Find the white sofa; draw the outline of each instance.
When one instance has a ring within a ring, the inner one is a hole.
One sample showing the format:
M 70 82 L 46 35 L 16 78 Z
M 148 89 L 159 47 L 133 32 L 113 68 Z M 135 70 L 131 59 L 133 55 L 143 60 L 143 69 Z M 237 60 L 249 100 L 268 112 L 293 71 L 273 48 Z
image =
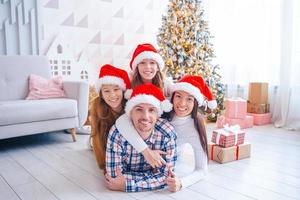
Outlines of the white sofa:
M 51 72 L 47 57 L 41 56 L 0 56 L 0 139 L 40 133 L 67 129 L 71 129 L 73 141 L 76 141 L 76 128 L 82 126 L 87 118 L 88 106 L 88 85 L 86 82 L 76 81 L 66 81 L 63 83 L 64 89 L 67 95 L 67 98 L 62 98 L 39 100 L 25 100 L 28 93 L 28 79 L 30 74 L 34 74 L 51 79 Z

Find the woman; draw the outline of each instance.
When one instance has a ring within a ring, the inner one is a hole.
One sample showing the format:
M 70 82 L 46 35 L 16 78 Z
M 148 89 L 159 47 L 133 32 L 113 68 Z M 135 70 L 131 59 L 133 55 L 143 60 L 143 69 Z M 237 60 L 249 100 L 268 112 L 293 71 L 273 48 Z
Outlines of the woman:
M 212 94 L 203 80 L 200 76 L 185 76 L 177 83 L 173 85 L 171 102 L 173 103 L 173 110 L 164 116 L 171 121 L 171 123 L 174 127 L 177 133 L 178 159 L 176 165 L 183 166 L 181 162 L 182 154 L 187 145 L 191 145 L 193 149 L 195 158 L 195 170 L 190 174 L 182 174 L 186 170 L 179 167 L 175 168 L 175 175 L 170 169 L 170 175 L 166 181 L 170 191 L 177 191 L 181 188 L 187 187 L 195 183 L 203 178 L 207 171 L 208 158 L 207 141 L 205 126 L 202 118 L 198 111 L 198 106 L 203 105 L 203 95 L 208 99 L 208 107 L 212 109 L 216 108 L 216 102 L 213 98 Z M 147 147 L 144 141 L 131 129 L 127 126 L 125 131 L 122 132 L 123 136 L 137 149 L 145 151 Z M 154 152 L 148 149 L 147 151 L 151 152 L 145 159 L 149 162 L 157 161 L 157 166 L 161 165 L 161 158 Z M 123 117 L 116 121 L 116 125 L 123 124 L 127 119 Z
M 92 130 L 91 137 L 91 142 L 95 155 L 98 165 L 101 169 L 105 169 L 105 156 L 107 139 L 109 131 L 111 127 L 115 122 L 118 117 L 124 113 L 124 108 L 125 104 L 124 93 L 127 89 L 130 89 L 130 81 L 127 72 L 124 70 L 120 69 L 108 64 L 101 66 L 99 77 L 99 96 L 94 100 L 91 111 L 90 118 Z

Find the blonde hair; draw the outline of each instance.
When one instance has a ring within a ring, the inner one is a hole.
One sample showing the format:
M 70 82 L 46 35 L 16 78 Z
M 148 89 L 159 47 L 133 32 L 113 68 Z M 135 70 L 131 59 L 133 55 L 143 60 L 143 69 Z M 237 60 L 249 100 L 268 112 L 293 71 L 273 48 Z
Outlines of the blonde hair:
M 115 112 L 104 100 L 102 97 L 101 91 L 100 89 L 99 96 L 93 102 L 89 119 L 90 119 L 91 125 L 92 130 L 90 140 L 98 165 L 101 169 L 105 169 L 105 160 L 106 148 L 107 140 L 110 128 L 112 127 L 118 117 L 124 113 L 125 102 L 126 102 L 125 98 L 124 97 L 121 103 L 122 105 L 122 111 L 119 113 Z

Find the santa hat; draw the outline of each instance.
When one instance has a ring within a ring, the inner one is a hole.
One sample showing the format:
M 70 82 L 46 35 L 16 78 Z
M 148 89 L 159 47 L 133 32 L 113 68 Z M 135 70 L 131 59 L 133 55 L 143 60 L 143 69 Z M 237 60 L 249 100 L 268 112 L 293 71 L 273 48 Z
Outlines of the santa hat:
M 99 75 L 99 82 L 98 80 L 99 90 L 100 90 L 103 84 L 113 84 L 117 85 L 124 91 L 128 89 L 130 89 L 130 80 L 128 75 L 126 71 L 122 69 L 120 69 L 108 64 L 106 64 L 101 67 Z
M 173 85 L 171 89 L 172 93 L 176 91 L 181 90 L 186 92 L 194 96 L 200 106 L 202 106 L 204 102 L 204 100 L 203 96 L 207 98 L 208 103 L 208 107 L 211 109 L 215 109 L 217 107 L 217 103 L 216 100 L 213 99 L 213 97 L 212 93 L 201 76 L 197 76 L 187 75 L 182 78 L 176 83 Z
M 159 88 L 152 84 L 142 84 L 133 89 L 132 93 L 126 104 L 125 111 L 125 112 L 128 116 L 130 115 L 130 111 L 137 105 L 143 103 L 151 104 L 157 108 L 159 117 L 164 112 L 168 112 L 172 110 L 172 105 L 169 100 L 165 99 L 163 92 Z
M 134 71 L 137 66 L 142 60 L 147 59 L 151 59 L 156 61 L 161 71 L 164 67 L 164 62 L 162 58 L 158 52 L 152 45 L 148 43 L 143 43 L 145 44 L 139 44 L 135 50 L 133 54 L 133 56 L 130 62 L 130 66 L 133 71 Z

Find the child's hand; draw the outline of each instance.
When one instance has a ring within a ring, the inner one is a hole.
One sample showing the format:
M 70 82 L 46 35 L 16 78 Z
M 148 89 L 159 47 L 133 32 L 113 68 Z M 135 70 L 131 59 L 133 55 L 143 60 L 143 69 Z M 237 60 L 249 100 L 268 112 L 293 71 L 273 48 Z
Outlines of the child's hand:
M 168 186 L 169 191 L 174 192 L 179 191 L 181 188 L 182 187 L 180 179 L 177 177 L 176 176 L 174 172 L 173 172 L 171 168 L 169 168 L 168 176 L 166 180 L 167 181 L 165 181 Z

